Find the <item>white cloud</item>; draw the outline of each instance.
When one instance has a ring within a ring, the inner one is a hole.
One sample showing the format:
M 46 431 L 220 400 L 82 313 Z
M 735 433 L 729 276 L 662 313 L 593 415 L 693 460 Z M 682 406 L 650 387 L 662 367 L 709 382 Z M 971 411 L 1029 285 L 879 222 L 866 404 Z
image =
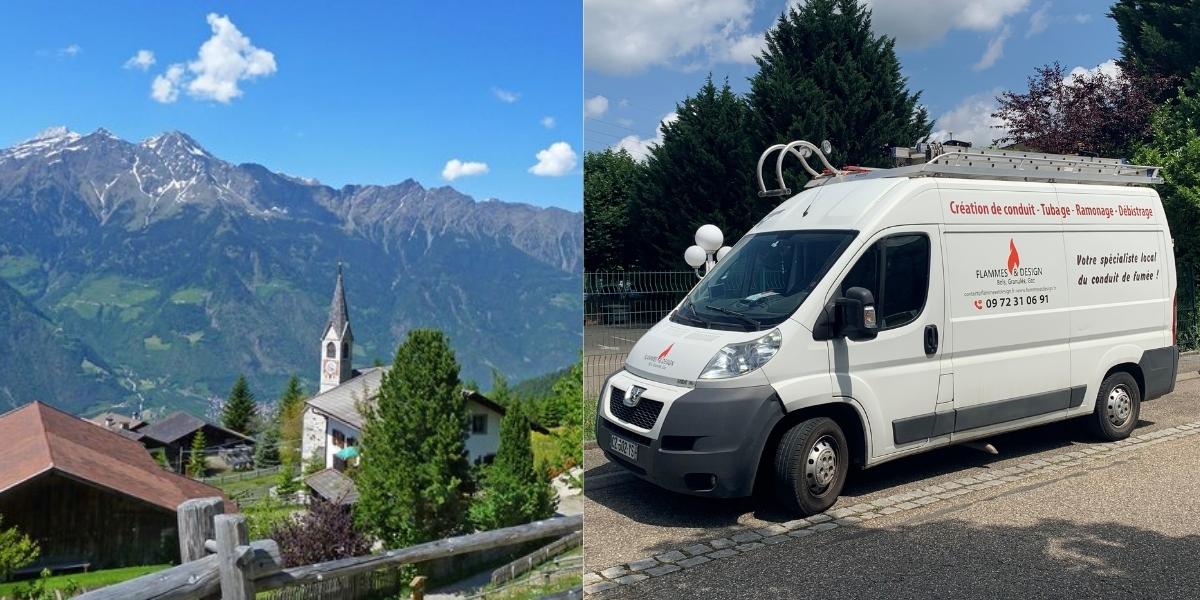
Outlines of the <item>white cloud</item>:
M 730 44 L 725 48 L 727 61 L 742 64 L 755 64 L 755 57 L 760 55 L 765 48 L 765 34 L 763 33 L 745 35 L 733 40 L 730 40 Z
M 485 174 L 489 172 L 489 168 L 487 164 L 482 162 L 465 162 L 455 158 L 446 162 L 442 172 L 442 177 L 447 181 L 453 181 L 461 177 L 468 176 L 476 176 Z
M 536 156 L 538 162 L 527 170 L 531 173 L 540 176 L 563 176 L 572 170 L 577 162 L 577 156 L 575 152 L 567 142 L 560 141 L 552 144 L 547 148 L 538 152 Z
M 174 103 L 178 98 L 180 84 L 185 73 L 184 65 L 177 63 L 169 66 L 165 73 L 156 76 L 152 82 L 151 87 L 151 97 L 155 100 L 161 103 Z
M 982 56 L 976 63 L 972 65 L 972 69 L 977 71 L 989 69 L 995 64 L 997 60 L 1003 56 L 1004 45 L 1009 37 L 1011 32 L 1010 27 L 1005 25 L 999 34 L 990 40 Z
M 553 129 L 556 125 L 556 121 L 555 117 L 551 116 L 544 116 L 539 121 L 542 126 L 547 129 Z
M 614 146 L 615 149 L 625 149 L 635 160 L 642 161 L 649 155 L 651 147 L 661 144 L 663 140 L 663 129 L 664 125 L 672 123 L 678 119 L 677 113 L 671 112 L 663 117 L 656 128 L 655 136 L 651 138 L 642 138 L 637 135 L 632 135 L 626 136 L 617 142 Z
M 70 58 L 75 56 L 82 52 L 82 48 L 77 44 L 73 43 L 58 50 L 57 53 L 60 57 L 65 57 Z
M 183 86 L 191 97 L 227 103 L 243 94 L 238 83 L 274 74 L 278 70 L 273 52 L 253 46 L 250 39 L 240 32 L 228 17 L 210 13 L 206 18 L 213 35 L 201 45 L 196 59 L 187 63 L 187 73 L 176 69 L 180 64 L 174 64 L 162 75 L 157 76 L 152 83 L 152 97 L 161 102 L 173 102 L 178 96 L 178 89 Z
M 584 45 L 585 67 L 606 73 L 619 75 L 636 74 L 654 66 L 663 66 L 680 69 L 694 69 L 713 62 L 744 62 L 755 48 L 755 40 L 759 34 L 750 30 L 755 3 L 751 0 L 707 0 L 701 3 L 690 0 L 584 0 Z
M 135 55 L 130 58 L 124 63 L 123 68 L 128 69 L 138 69 L 144 71 L 156 63 L 155 52 L 144 49 L 139 49 Z
M 1110 78 L 1119 78 L 1122 72 L 1120 67 L 1116 63 L 1114 59 L 1110 59 L 1092 68 L 1086 68 L 1082 66 L 1077 66 L 1072 69 L 1064 80 L 1068 82 L 1077 75 L 1087 76 L 1101 73 Z
M 598 118 L 604 115 L 607 111 L 609 107 L 609 101 L 604 95 L 597 95 L 593 97 L 585 99 L 584 106 L 584 114 L 586 118 Z
M 903 48 L 921 48 L 939 42 L 952 28 L 978 32 L 991 32 L 1001 27 L 1007 19 L 1024 11 L 1028 7 L 1030 0 L 866 0 L 872 11 L 872 26 L 875 32 L 895 37 L 898 45 Z
M 1050 4 L 1048 1 L 1030 15 L 1029 28 L 1026 33 L 1025 37 L 1029 38 L 1043 31 L 1049 26 L 1051 19 L 1049 13 Z
M 496 98 L 505 103 L 514 103 L 519 100 L 520 96 L 519 93 L 498 87 L 493 87 L 492 91 Z
M 989 147 L 997 139 L 1005 136 L 1008 130 L 1002 126 L 1004 121 L 991 115 L 997 110 L 996 96 L 1002 92 L 1001 87 L 989 91 L 969 96 L 952 109 L 938 117 L 935 123 L 936 129 L 929 138 L 935 141 L 944 141 L 951 138 L 970 142 L 976 147 Z

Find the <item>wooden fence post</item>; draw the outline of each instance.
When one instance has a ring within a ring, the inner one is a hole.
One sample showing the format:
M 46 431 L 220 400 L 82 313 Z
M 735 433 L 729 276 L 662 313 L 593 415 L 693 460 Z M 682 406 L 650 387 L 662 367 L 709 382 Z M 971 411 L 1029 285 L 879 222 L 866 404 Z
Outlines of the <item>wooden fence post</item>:
M 217 497 L 188 500 L 180 504 L 177 509 L 178 534 L 179 538 L 181 563 L 191 562 L 206 557 L 205 540 L 214 538 L 214 516 L 224 513 L 224 504 L 222 499 Z
M 244 515 L 240 514 L 227 515 L 221 514 L 214 518 L 220 582 L 222 600 L 253 600 L 255 596 L 255 586 L 248 567 L 249 560 L 252 556 L 252 550 L 249 546 L 248 533 Z
M 411 582 L 410 586 L 412 594 L 412 600 L 424 600 L 425 596 L 425 591 L 427 580 L 426 576 L 416 576 Z

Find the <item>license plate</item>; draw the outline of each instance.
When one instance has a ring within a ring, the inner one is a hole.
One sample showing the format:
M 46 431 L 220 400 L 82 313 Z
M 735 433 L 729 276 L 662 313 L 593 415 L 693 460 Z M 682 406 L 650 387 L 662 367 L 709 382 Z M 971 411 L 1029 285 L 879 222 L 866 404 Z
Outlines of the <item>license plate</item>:
M 638 447 L 635 443 L 613 435 L 610 438 L 610 449 L 619 454 L 633 461 L 637 462 Z

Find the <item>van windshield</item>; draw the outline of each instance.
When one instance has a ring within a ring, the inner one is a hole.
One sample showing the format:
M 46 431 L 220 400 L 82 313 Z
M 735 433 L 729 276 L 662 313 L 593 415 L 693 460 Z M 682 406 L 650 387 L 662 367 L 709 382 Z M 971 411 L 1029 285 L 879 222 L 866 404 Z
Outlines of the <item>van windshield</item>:
M 764 232 L 744 237 L 718 265 L 698 283 L 672 317 L 673 321 L 704 328 L 759 330 L 773 327 L 788 318 L 802 303 L 855 236 L 853 231 L 802 231 Z

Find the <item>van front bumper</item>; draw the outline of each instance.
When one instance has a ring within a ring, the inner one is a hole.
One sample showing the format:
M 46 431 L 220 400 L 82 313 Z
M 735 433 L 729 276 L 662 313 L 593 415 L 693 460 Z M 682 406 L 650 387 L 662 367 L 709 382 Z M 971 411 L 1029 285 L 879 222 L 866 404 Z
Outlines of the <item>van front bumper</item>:
M 610 402 L 611 386 L 605 385 L 599 406 L 596 430 L 597 443 L 609 459 L 640 477 L 668 490 L 707 497 L 740 497 L 752 494 L 762 451 L 773 428 L 785 414 L 773 388 L 768 385 L 734 388 L 703 388 L 690 390 L 672 401 L 658 417 L 657 437 L 653 438 L 637 432 L 627 424 L 606 414 L 605 403 Z M 633 459 L 614 450 L 614 436 L 637 446 L 637 458 Z

